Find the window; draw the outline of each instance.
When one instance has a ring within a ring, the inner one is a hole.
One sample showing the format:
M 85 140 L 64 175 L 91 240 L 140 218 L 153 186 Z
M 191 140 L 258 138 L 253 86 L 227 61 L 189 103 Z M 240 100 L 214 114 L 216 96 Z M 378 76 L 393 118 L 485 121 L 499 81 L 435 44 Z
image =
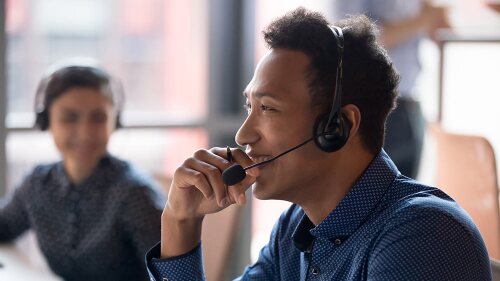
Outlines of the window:
M 116 155 L 133 162 L 147 172 L 171 175 L 176 167 L 196 149 L 208 146 L 208 128 L 204 126 L 208 111 L 207 100 L 208 7 L 198 1 L 122 0 L 8 0 L 6 4 L 6 46 L 7 100 L 6 125 L 8 132 L 6 142 L 8 174 L 8 188 L 12 189 L 35 164 L 54 161 L 59 157 L 48 133 L 31 130 L 34 119 L 34 95 L 37 84 L 49 65 L 73 57 L 90 57 L 99 60 L 105 68 L 122 81 L 125 90 L 126 100 L 122 115 L 125 128 L 114 133 L 108 149 Z M 27 153 L 25 147 L 36 148 Z

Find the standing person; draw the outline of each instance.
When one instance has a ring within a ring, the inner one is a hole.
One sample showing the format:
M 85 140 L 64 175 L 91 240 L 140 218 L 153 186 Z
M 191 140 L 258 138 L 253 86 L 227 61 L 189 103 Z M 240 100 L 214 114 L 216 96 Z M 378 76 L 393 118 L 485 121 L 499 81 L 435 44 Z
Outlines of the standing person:
M 397 106 L 387 120 L 387 130 L 384 148 L 403 174 L 411 178 L 417 178 L 425 129 L 425 121 L 419 101 L 419 95 L 415 87 L 421 68 L 419 56 L 419 48 L 421 41 L 425 38 L 435 38 L 437 29 L 440 28 L 449 27 L 446 8 L 432 4 L 429 0 L 408 0 L 404 1 L 392 0 L 348 0 L 344 1 L 332 1 L 334 18 L 339 19 L 343 18 L 348 14 L 365 14 L 377 23 L 381 29 L 379 39 L 387 51 L 401 77 Z
M 144 263 L 144 254 L 160 237 L 160 220 L 163 201 L 153 189 L 153 182 L 136 171 L 130 164 L 107 153 L 108 140 L 119 123 L 119 116 L 123 96 L 116 80 L 103 70 L 92 66 L 71 65 L 59 68 L 41 81 L 37 95 L 36 125 L 42 130 L 49 130 L 63 161 L 52 164 L 37 166 L 14 192 L 0 203 L 0 242 L 11 241 L 29 229 L 33 230 L 51 269 L 65 280 L 149 280 Z
M 247 150 L 216 148 L 197 151 L 175 171 L 167 203 L 162 214 L 162 241 L 147 254 L 146 260 L 153 280 L 204 280 L 200 242 L 203 218 L 232 204 L 246 204 L 245 190 L 252 186 L 255 198 L 284 200 L 294 203 L 276 222 L 268 243 L 261 251 L 257 262 L 245 270 L 240 280 L 491 280 L 488 253 L 478 230 L 468 215 L 449 197 L 438 189 L 423 185 L 401 174 L 382 148 L 386 118 L 393 106 L 397 91 L 398 77 L 385 51 L 376 41 L 374 24 L 365 16 L 352 17 L 330 25 L 321 14 L 298 8 L 270 24 L 264 32 L 264 38 L 270 49 L 257 65 L 253 78 L 244 91 L 249 114 L 236 135 L 236 142 Z M 244 171 L 242 167 L 260 163 Z

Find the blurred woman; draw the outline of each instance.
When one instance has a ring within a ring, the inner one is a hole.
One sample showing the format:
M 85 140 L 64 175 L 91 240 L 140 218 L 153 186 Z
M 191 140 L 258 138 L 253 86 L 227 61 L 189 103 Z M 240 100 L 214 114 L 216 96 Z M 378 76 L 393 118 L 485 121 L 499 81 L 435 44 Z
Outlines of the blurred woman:
M 148 280 L 144 264 L 144 254 L 160 237 L 160 221 L 163 199 L 154 191 L 152 182 L 137 172 L 130 164 L 107 153 L 108 140 L 115 129 L 120 126 L 119 115 L 123 100 L 123 94 L 119 85 L 108 73 L 98 67 L 73 65 L 61 67 L 43 79 L 38 87 L 37 100 L 36 125 L 42 130 L 49 130 L 63 161 L 47 165 L 39 165 L 24 180 L 14 193 L 0 203 L 0 242 L 11 241 L 29 229 L 33 230 L 51 269 L 66 280 Z

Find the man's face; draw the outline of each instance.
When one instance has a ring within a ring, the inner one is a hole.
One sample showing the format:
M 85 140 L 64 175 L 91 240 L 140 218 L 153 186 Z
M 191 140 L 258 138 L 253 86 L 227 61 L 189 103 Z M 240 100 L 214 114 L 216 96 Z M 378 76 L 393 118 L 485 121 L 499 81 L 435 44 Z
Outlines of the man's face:
M 236 142 L 240 145 L 246 145 L 246 153 L 256 162 L 260 162 L 275 156 L 296 145 L 312 137 L 314 122 L 319 112 L 312 107 L 306 72 L 310 62 L 309 58 L 302 52 L 283 49 L 273 49 L 263 57 L 256 69 L 252 80 L 245 89 L 246 103 L 248 110 L 248 116 L 236 135 Z M 274 161 L 259 167 L 260 171 L 259 176 L 253 188 L 254 194 L 258 199 L 278 199 L 296 202 L 300 196 L 307 194 L 308 185 L 314 184 L 314 179 L 321 176 L 321 160 L 325 153 L 322 152 L 311 142 L 306 145 Z
M 86 169 L 93 169 L 101 157 L 105 154 L 108 141 L 111 134 L 114 129 L 115 120 L 116 113 L 110 101 L 97 90 L 90 88 L 71 88 L 54 101 L 50 108 L 50 128 L 54 141 L 64 160 L 77 168 Z

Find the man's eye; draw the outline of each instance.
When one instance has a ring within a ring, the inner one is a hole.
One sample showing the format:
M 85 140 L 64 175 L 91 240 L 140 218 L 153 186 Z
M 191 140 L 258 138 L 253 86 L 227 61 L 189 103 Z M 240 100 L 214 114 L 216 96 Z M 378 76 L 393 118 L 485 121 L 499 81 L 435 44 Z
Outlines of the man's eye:
M 266 105 L 263 104 L 259 106 L 260 110 L 263 111 L 274 111 L 275 109 Z M 245 104 L 244 107 L 248 114 L 251 112 L 252 108 L 250 104 Z
M 273 108 L 262 104 L 261 106 L 260 104 L 260 109 L 263 111 L 270 111 L 274 110 Z

